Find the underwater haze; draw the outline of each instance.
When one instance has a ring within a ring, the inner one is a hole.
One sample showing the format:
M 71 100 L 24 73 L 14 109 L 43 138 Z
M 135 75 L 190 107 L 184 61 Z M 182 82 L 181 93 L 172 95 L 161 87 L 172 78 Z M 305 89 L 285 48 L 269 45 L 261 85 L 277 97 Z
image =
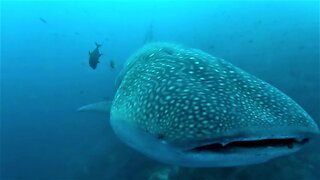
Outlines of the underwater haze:
M 320 137 L 316 138 L 306 147 L 297 153 L 272 160 L 262 164 L 223 168 L 189 168 L 163 164 L 148 158 L 123 144 L 114 134 L 109 123 L 109 115 L 101 113 L 80 113 L 75 110 L 84 105 L 106 99 L 112 100 L 116 91 L 115 81 L 126 60 L 147 42 L 168 42 L 202 50 L 214 56 L 222 58 L 278 88 L 301 105 L 319 125 L 320 117 L 320 5 L 319 1 L 204 1 L 189 0 L 125 1 L 6 1 L 1 1 L 1 74 L 0 179 L 7 180 L 67 179 L 168 180 L 210 180 L 226 179 L 231 180 L 279 179 L 290 180 L 300 179 L 315 180 L 320 179 Z M 99 49 L 102 55 L 96 69 L 89 67 L 89 55 L 96 47 L 95 42 L 102 45 Z

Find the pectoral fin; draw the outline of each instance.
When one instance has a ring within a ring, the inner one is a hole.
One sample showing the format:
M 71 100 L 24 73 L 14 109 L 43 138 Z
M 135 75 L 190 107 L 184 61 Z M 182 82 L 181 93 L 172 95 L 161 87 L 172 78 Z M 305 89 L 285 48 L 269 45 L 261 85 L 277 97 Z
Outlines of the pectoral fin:
M 111 108 L 112 102 L 113 101 L 102 101 L 100 102 L 94 103 L 83 106 L 77 109 L 78 112 L 92 112 L 105 113 L 109 113 Z

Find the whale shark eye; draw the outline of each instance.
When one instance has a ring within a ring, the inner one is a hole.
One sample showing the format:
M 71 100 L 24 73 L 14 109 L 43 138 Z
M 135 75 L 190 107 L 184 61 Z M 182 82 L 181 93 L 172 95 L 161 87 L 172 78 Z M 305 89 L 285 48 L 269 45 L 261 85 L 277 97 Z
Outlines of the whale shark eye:
M 157 134 L 156 138 L 159 140 L 164 140 L 165 138 L 166 137 L 162 134 Z

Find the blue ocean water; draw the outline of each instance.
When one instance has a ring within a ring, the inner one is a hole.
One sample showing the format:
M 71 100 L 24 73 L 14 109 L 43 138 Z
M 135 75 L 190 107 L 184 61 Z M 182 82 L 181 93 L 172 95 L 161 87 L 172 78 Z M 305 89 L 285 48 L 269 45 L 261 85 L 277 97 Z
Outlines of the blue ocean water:
M 152 160 L 122 144 L 113 133 L 104 114 L 77 113 L 75 110 L 80 106 L 105 99 L 112 99 L 115 92 L 114 81 L 127 58 L 144 44 L 145 38 L 152 32 L 152 41 L 171 42 L 203 50 L 215 56 L 223 58 L 277 87 L 295 100 L 319 123 L 320 117 L 320 90 L 319 1 L 181 1 L 121 1 L 1 1 L 1 148 L 1 179 L 320 179 L 319 139 L 297 154 L 279 158 L 263 164 L 228 168 L 185 168 L 166 165 Z M 96 70 L 91 69 L 88 64 L 88 52 L 95 48 L 95 41 L 104 45 L 99 49 L 103 54 Z M 109 67 L 110 59 L 116 63 L 115 70 Z

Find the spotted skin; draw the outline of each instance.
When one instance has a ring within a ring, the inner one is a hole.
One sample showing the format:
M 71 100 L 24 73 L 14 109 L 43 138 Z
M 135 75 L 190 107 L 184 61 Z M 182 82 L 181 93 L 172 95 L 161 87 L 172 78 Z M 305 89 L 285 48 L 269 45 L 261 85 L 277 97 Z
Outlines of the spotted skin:
M 116 117 L 126 124 L 144 132 L 153 137 L 173 146 L 185 146 L 194 143 L 210 141 L 223 137 L 227 139 L 240 134 L 253 135 L 258 131 L 271 137 L 275 134 L 285 136 L 284 129 L 290 129 L 290 132 L 298 134 L 306 131 L 311 133 L 318 132 L 318 127 L 308 114 L 296 103 L 290 98 L 271 85 L 247 73 L 228 62 L 222 59 L 214 57 L 202 51 L 165 43 L 156 43 L 147 45 L 130 58 L 126 67 L 123 71 L 111 111 L 111 118 Z

